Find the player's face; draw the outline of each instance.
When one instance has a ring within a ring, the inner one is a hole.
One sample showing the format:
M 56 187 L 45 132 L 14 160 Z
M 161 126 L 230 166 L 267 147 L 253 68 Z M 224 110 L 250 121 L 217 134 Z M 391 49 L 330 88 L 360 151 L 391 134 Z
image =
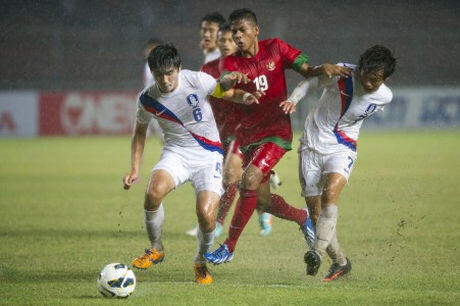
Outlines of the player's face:
M 378 89 L 383 82 L 385 81 L 384 77 L 384 73 L 383 69 L 377 69 L 379 70 L 374 70 L 366 73 L 361 70 L 360 73 L 360 81 L 362 85 L 366 92 L 372 92 Z
M 216 23 L 207 21 L 203 21 L 201 25 L 200 34 L 201 39 L 200 44 L 201 48 L 205 50 L 211 50 L 211 51 L 217 48 L 217 35 L 219 27 L 220 26 Z
M 157 85 L 162 93 L 168 93 L 173 91 L 177 88 L 178 84 L 178 79 L 179 79 L 178 75 L 180 70 L 180 68 L 172 67 L 169 68 L 164 71 L 155 71 L 157 70 L 152 71 L 155 80 Z
M 226 32 L 219 31 L 218 36 L 218 46 L 221 52 L 222 56 L 227 56 L 236 52 L 237 48 L 237 47 L 232 37 L 232 33 L 229 31 L 224 31 Z
M 258 26 L 251 22 L 244 19 L 239 19 L 241 20 L 236 20 L 231 23 L 231 27 L 233 39 L 240 50 L 244 52 L 250 49 L 254 44 L 259 33 L 259 29 Z

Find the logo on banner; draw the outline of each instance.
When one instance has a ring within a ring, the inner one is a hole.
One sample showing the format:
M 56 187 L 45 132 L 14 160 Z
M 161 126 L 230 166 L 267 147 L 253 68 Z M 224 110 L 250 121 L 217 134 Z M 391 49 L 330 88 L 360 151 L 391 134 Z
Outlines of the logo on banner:
M 65 132 L 71 134 L 112 134 L 129 133 L 132 126 L 135 103 L 129 98 L 123 95 L 116 95 L 92 93 L 85 93 L 81 94 L 75 93 L 71 93 L 64 97 L 63 104 L 61 110 L 61 120 L 62 126 Z

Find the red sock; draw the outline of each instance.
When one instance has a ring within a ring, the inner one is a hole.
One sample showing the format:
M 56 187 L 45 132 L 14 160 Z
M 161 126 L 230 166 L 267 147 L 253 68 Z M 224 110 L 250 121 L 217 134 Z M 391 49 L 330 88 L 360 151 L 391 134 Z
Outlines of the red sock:
M 237 183 L 233 183 L 226 186 L 225 191 L 220 200 L 218 213 L 217 220 L 220 224 L 223 224 L 227 214 L 233 202 L 236 195 L 237 189 Z
M 228 237 L 224 243 L 226 244 L 230 252 L 234 251 L 236 244 L 244 228 L 254 211 L 257 203 L 257 190 L 242 190 L 236 206 L 229 230 Z
M 275 194 L 271 194 L 270 205 L 269 207 L 265 209 L 265 212 L 269 213 L 277 217 L 288 220 L 297 222 L 300 226 L 304 224 L 309 213 L 305 210 L 296 208 L 290 205 L 280 196 Z

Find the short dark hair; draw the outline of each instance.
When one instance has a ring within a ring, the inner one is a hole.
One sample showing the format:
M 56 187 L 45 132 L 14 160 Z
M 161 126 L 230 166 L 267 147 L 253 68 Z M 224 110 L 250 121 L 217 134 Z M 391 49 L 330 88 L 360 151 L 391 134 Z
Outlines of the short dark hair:
M 165 72 L 172 67 L 176 68 L 180 68 L 182 62 L 177 50 L 172 44 L 163 44 L 154 48 L 150 53 L 148 57 L 148 65 L 151 71 Z
M 254 23 L 256 25 L 258 25 L 256 14 L 250 10 L 246 8 L 241 8 L 243 9 L 238 9 L 233 11 L 230 15 L 229 17 L 229 21 L 232 22 L 238 20 L 244 19 Z
M 228 23 L 224 23 L 219 29 L 219 31 L 224 33 L 225 32 L 231 32 L 231 28 L 229 24 Z
M 204 21 L 216 23 L 218 24 L 219 28 L 226 22 L 226 20 L 222 14 L 216 11 L 216 12 L 209 13 L 204 16 L 200 21 L 200 26 Z
M 381 45 L 374 45 L 366 50 L 360 57 L 359 62 L 359 70 L 367 74 L 372 71 L 379 70 L 383 69 L 383 78 L 385 79 L 391 75 L 394 71 L 396 66 L 396 59 L 394 56 L 392 51 L 385 47 Z

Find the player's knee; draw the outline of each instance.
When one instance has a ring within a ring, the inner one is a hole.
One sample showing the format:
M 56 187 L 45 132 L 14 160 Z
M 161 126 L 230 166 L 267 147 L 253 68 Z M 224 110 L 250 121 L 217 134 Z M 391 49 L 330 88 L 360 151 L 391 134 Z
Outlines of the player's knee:
M 257 205 L 257 209 L 264 212 L 267 211 L 268 208 L 270 204 L 270 200 L 269 199 L 265 197 L 259 196 L 258 198 Z
M 258 173 L 249 169 L 244 173 L 243 172 L 242 183 L 242 187 L 245 189 L 249 189 L 254 190 L 258 188 L 262 179 L 263 175 L 262 173 Z
M 146 202 L 149 202 L 149 206 L 159 206 L 165 194 L 161 184 L 155 184 L 148 189 L 146 195 Z
M 228 168 L 224 170 L 223 182 L 225 185 L 229 185 L 235 183 L 236 183 L 240 180 L 241 176 L 241 170 L 232 168 Z
M 198 207 L 197 209 L 197 213 L 198 221 L 200 228 L 206 232 L 212 231 L 215 228 L 216 214 L 215 210 L 211 209 L 203 209 L 202 207 Z
M 322 199 L 323 206 L 332 203 L 337 203 L 337 202 L 339 195 L 339 191 L 332 185 L 330 186 L 325 187 L 323 191 L 321 201 Z

